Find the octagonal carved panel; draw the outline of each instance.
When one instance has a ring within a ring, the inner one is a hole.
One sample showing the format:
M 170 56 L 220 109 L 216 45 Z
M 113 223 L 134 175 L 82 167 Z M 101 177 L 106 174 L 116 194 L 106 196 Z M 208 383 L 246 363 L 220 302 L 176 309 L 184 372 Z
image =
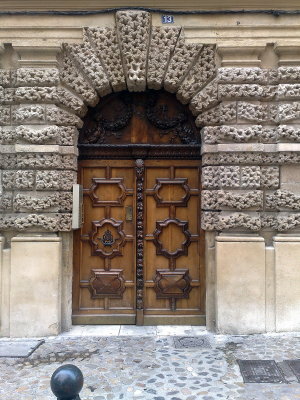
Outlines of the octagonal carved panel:
M 105 258 L 111 258 L 122 255 L 122 248 L 126 243 L 126 236 L 123 230 L 123 221 L 118 221 L 112 218 L 105 218 L 99 221 L 92 221 L 92 228 L 88 235 L 88 239 L 92 249 L 92 255 L 96 255 Z

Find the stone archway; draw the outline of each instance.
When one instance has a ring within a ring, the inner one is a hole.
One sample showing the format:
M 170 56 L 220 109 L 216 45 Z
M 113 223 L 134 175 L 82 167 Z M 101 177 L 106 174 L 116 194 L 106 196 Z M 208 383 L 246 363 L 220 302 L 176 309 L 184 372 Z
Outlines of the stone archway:
M 189 104 L 199 126 L 203 126 L 203 120 L 199 114 L 219 102 L 216 89 L 215 77 L 217 72 L 215 46 L 209 45 L 187 43 L 182 29 L 178 27 L 152 27 L 150 13 L 133 11 L 116 12 L 116 28 L 85 28 L 83 34 L 83 43 L 79 45 L 65 44 L 61 58 L 60 78 L 63 85 L 82 100 L 81 104 L 74 98 L 74 112 L 80 117 L 86 113 L 86 106 L 94 106 L 99 102 L 99 97 L 126 89 L 133 92 L 138 91 L 143 91 L 147 88 L 158 90 L 162 88 L 171 93 L 175 93 L 179 101 L 185 104 Z

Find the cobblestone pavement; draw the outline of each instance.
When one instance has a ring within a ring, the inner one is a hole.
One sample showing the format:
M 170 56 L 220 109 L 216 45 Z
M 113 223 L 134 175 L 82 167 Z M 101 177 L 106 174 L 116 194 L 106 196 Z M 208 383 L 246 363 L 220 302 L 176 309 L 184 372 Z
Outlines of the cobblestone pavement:
M 87 336 L 82 336 L 79 326 L 76 331 L 53 338 L 46 338 L 44 343 L 27 359 L 0 358 L 0 400 L 42 400 L 55 399 L 49 388 L 49 380 L 55 369 L 63 364 L 72 363 L 82 370 L 85 381 L 80 400 L 116 400 L 120 399 L 153 400 L 216 400 L 220 399 L 245 400 L 267 399 L 276 400 L 300 399 L 300 384 L 295 379 L 289 384 L 244 384 L 235 359 L 273 359 L 278 362 L 283 360 L 300 358 L 300 334 L 233 336 L 220 336 L 210 334 L 200 329 L 174 327 L 160 331 L 153 327 L 138 329 L 132 327 L 115 334 L 103 329 L 105 336 L 98 336 L 91 330 Z M 186 336 L 204 335 L 210 342 L 212 348 L 175 348 L 173 336 L 179 334 Z

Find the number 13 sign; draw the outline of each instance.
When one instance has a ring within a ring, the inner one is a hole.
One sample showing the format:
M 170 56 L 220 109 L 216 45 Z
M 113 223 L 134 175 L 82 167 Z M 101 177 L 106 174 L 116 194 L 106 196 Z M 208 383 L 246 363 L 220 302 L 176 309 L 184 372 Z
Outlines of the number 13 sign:
M 162 23 L 165 24 L 170 24 L 174 23 L 174 16 L 170 15 L 164 15 L 160 16 L 162 17 Z

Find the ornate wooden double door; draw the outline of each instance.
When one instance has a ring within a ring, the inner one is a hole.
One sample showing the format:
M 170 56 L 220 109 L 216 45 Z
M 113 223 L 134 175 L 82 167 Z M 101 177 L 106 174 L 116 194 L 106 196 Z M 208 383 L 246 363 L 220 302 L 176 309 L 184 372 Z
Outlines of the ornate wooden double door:
M 79 181 L 83 185 L 84 201 L 84 222 L 82 228 L 74 233 L 75 261 L 73 295 L 73 323 L 108 324 L 137 324 L 141 325 L 170 324 L 205 324 L 205 298 L 204 239 L 200 227 L 200 160 L 138 160 L 84 160 L 80 162 Z

